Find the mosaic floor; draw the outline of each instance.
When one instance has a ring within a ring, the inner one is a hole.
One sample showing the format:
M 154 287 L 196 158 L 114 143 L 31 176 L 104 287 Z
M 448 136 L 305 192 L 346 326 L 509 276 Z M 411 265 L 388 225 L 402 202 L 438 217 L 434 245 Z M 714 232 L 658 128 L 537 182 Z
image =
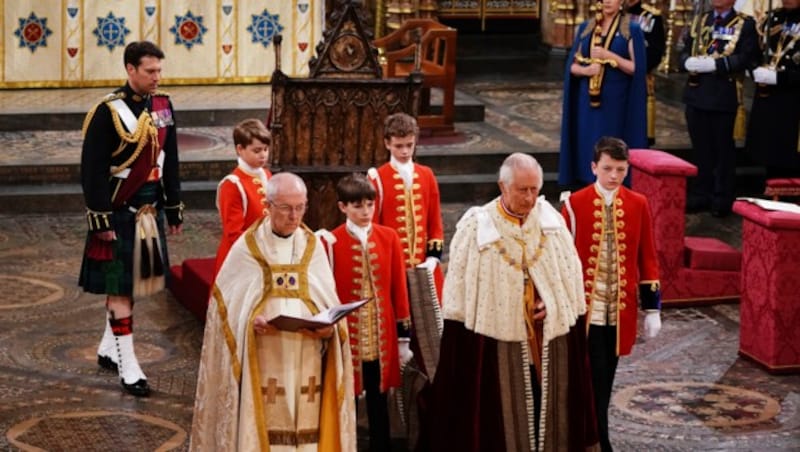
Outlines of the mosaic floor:
M 75 283 L 84 230 L 83 216 L 76 214 L 40 216 L 0 216 L 0 277 L 4 290 L 0 292 L 0 433 L 0 449 L 49 450 L 183 450 L 187 448 L 202 330 L 200 324 L 166 293 L 139 302 L 136 307 L 136 343 L 140 359 L 154 391 L 150 398 L 138 399 L 121 393 L 115 374 L 100 369 L 95 362 L 95 350 L 102 331 L 103 299 L 80 292 Z M 620 361 L 611 413 L 612 441 L 619 451 L 767 450 L 798 450 L 800 446 L 800 376 L 771 376 L 738 356 L 738 305 L 665 310 L 663 333 L 655 340 L 638 344 L 633 355 Z M 215 211 L 189 211 L 183 235 L 168 239 L 172 262 L 213 253 L 219 230 Z M 443 206 L 448 235 L 467 205 L 453 204 Z M 691 215 L 688 230 L 712 232 L 710 217 Z M 739 224 L 732 222 L 720 229 L 730 235 L 738 234 Z
M 558 151 L 560 137 L 562 94 L 560 82 L 547 82 L 531 80 L 508 82 L 465 82 L 458 86 L 459 91 L 478 98 L 485 106 L 485 121 L 457 123 L 456 130 L 462 138 L 455 143 L 438 144 L 435 139 L 421 140 L 420 153 L 444 153 L 458 145 L 458 153 L 506 153 L 520 150 L 535 153 Z M 79 162 L 82 137 L 80 130 L 55 131 L 22 130 L 8 132 L 0 131 L 0 165 L 66 164 Z M 47 111 L 48 105 L 54 105 L 53 113 L 79 112 L 88 110 L 109 89 L 96 88 L 92 89 L 53 90 L 43 96 L 41 90 L 0 90 L 0 114 L 28 113 Z M 178 118 L 182 110 L 201 110 L 205 108 L 262 108 L 269 103 L 269 89 L 262 86 L 226 86 L 222 87 L 166 87 L 172 96 Z M 231 127 L 180 127 L 180 148 L 182 161 L 200 161 L 218 159 L 233 159 Z M 682 109 L 660 100 L 657 104 L 657 145 L 664 148 L 687 148 L 689 144 Z
M 75 285 L 85 231 L 83 216 L 78 212 L 47 215 L 0 215 L 0 375 L 0 450 L 61 450 L 102 451 L 187 450 L 191 422 L 198 357 L 202 341 L 202 326 L 166 292 L 136 304 L 136 342 L 138 355 L 154 392 L 150 398 L 138 399 L 121 393 L 117 376 L 96 366 L 95 349 L 102 333 L 103 298 L 82 293 Z M 655 340 L 639 343 L 631 356 L 621 359 L 611 409 L 612 442 L 618 451 L 800 451 L 800 376 L 771 376 L 749 362 L 738 358 L 738 308 L 737 304 L 664 311 L 662 334 Z M 463 145 L 474 149 L 485 146 L 508 149 L 511 144 L 543 151 L 557 149 L 561 95 L 557 84 L 542 82 L 534 85 L 473 82 L 459 88 L 487 102 L 486 122 L 458 124 L 467 137 Z M 30 163 L 31 154 L 48 163 L 77 161 L 80 133 L 68 132 L 12 132 L 0 134 L 0 164 Z M 184 234 L 168 239 L 171 262 L 214 254 L 219 233 L 217 213 L 209 211 L 187 211 Z M 193 128 L 183 131 L 195 140 L 182 159 L 230 158 L 228 128 Z M 739 247 L 742 222 L 734 216 L 719 221 L 706 214 L 687 215 L 687 233 L 717 237 Z M 688 144 L 680 110 L 666 104 L 661 107 L 659 142 L 666 146 L 684 147 Z M 448 239 L 466 204 L 443 205 Z M 227 86 L 229 96 L 246 98 L 254 93 Z M 96 93 L 69 92 L 77 98 L 95 99 Z M 7 93 L 0 92 L 0 106 Z M 191 95 L 183 100 L 191 107 Z

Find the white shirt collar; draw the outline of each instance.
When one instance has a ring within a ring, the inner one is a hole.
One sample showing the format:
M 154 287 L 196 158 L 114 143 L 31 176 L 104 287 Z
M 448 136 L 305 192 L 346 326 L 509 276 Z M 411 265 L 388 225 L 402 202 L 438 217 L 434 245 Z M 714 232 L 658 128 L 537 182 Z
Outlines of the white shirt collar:
M 238 166 L 243 170 L 248 173 L 253 175 L 257 175 L 263 171 L 263 168 L 259 167 L 253 167 L 246 163 L 241 157 L 237 157 Z
M 413 180 L 414 169 L 414 165 L 413 160 L 409 160 L 408 162 L 402 163 L 395 159 L 394 156 L 391 156 L 390 161 L 391 166 L 396 169 L 399 174 L 403 180 L 405 185 L 407 189 L 411 188 Z
M 349 219 L 346 219 L 346 229 L 358 239 L 361 243 L 364 248 L 367 242 L 367 239 L 371 230 L 371 223 L 365 227 L 361 227 L 357 225 Z
M 261 181 L 262 185 L 266 186 L 267 180 L 266 176 L 266 172 L 263 168 L 259 167 L 253 167 L 246 163 L 241 157 L 237 157 L 238 166 L 241 170 L 250 175 L 257 178 Z
M 612 190 L 608 190 L 604 188 L 597 182 L 595 182 L 595 186 L 598 192 L 603 196 L 606 206 L 611 205 L 612 202 L 615 195 L 619 188 Z

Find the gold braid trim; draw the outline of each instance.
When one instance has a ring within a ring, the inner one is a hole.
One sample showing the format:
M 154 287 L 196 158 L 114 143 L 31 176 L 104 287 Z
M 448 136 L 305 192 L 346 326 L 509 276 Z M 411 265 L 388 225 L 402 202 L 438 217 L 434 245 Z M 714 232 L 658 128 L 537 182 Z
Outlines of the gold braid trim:
M 654 16 L 658 16 L 662 14 L 661 10 L 656 7 L 655 5 L 645 4 L 644 3 L 641 5 L 643 10 L 653 15 Z
M 88 127 L 97 109 L 101 103 L 106 103 L 118 99 L 124 99 L 125 97 L 124 92 L 120 92 L 107 95 L 102 102 L 94 105 L 89 111 L 86 116 L 82 125 L 82 136 L 85 138 Z
M 736 84 L 737 102 L 738 102 L 734 125 L 733 138 L 736 140 L 744 140 L 746 136 L 746 111 L 744 106 L 743 91 L 743 85 L 741 77 L 736 77 Z
M 650 290 L 654 292 L 660 289 L 661 285 L 659 280 L 643 280 L 639 281 L 639 285 L 645 284 L 649 284 L 650 286 Z
M 139 156 L 147 142 L 151 143 L 151 149 L 154 155 L 157 150 L 158 144 L 158 133 L 151 116 L 145 111 L 140 114 L 135 131 L 132 134 L 126 131 L 120 119 L 118 111 L 108 104 L 110 110 L 115 129 L 121 140 L 120 147 L 111 154 L 112 157 L 117 156 L 128 144 L 137 143 L 137 147 L 129 158 L 120 165 L 111 169 L 111 174 L 114 175 L 129 167 Z
M 694 40 L 693 51 L 691 56 L 702 55 L 708 55 L 717 58 L 730 56 L 734 51 L 737 43 L 740 37 L 741 31 L 745 21 L 746 16 L 739 13 L 726 24 L 722 26 L 726 28 L 733 28 L 733 38 L 728 41 L 723 47 L 721 52 L 715 50 L 710 54 L 708 54 L 708 49 L 714 41 L 713 37 L 714 25 L 708 26 L 704 25 L 708 20 L 711 13 L 707 13 L 700 18 L 696 17 L 691 29 L 690 35 Z M 698 33 L 697 27 L 701 28 Z
M 623 37 L 626 41 L 630 40 L 631 36 L 630 31 L 630 23 L 631 23 L 629 14 L 623 14 L 620 22 L 618 30 Z

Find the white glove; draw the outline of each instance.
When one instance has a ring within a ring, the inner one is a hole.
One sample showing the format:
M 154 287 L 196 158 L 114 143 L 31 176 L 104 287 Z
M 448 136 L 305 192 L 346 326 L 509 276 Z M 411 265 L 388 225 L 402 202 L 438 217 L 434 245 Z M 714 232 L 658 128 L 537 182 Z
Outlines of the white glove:
M 775 70 L 765 67 L 757 67 L 753 72 L 753 78 L 755 82 L 768 85 L 777 85 L 777 75 Z
M 412 359 L 414 355 L 410 348 L 410 339 L 406 338 L 398 338 L 398 347 L 400 366 L 402 367 Z
M 658 335 L 661 328 L 660 310 L 647 310 L 644 321 L 644 331 L 645 337 L 649 339 L 653 338 Z
M 685 62 L 685 69 L 690 72 L 697 72 L 697 68 L 699 63 L 699 58 L 697 57 L 689 57 Z
M 716 64 L 715 59 L 707 56 L 702 56 L 700 57 L 689 57 L 685 62 L 685 66 L 688 71 L 698 73 L 708 73 L 716 71 Z
M 417 265 L 417 268 L 425 268 L 431 272 L 433 272 L 438 264 L 439 264 L 439 260 L 437 258 L 430 256 L 432 257 L 427 257 L 425 261 Z

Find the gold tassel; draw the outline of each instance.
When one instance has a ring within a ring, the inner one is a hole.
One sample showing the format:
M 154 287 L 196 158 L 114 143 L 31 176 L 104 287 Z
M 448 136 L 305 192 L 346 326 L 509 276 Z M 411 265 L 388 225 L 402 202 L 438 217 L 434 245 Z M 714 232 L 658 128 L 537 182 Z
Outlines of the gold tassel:
M 735 121 L 733 135 L 734 140 L 744 140 L 746 135 L 746 113 L 743 101 L 743 86 L 741 80 L 737 80 L 736 84 L 738 104 Z

